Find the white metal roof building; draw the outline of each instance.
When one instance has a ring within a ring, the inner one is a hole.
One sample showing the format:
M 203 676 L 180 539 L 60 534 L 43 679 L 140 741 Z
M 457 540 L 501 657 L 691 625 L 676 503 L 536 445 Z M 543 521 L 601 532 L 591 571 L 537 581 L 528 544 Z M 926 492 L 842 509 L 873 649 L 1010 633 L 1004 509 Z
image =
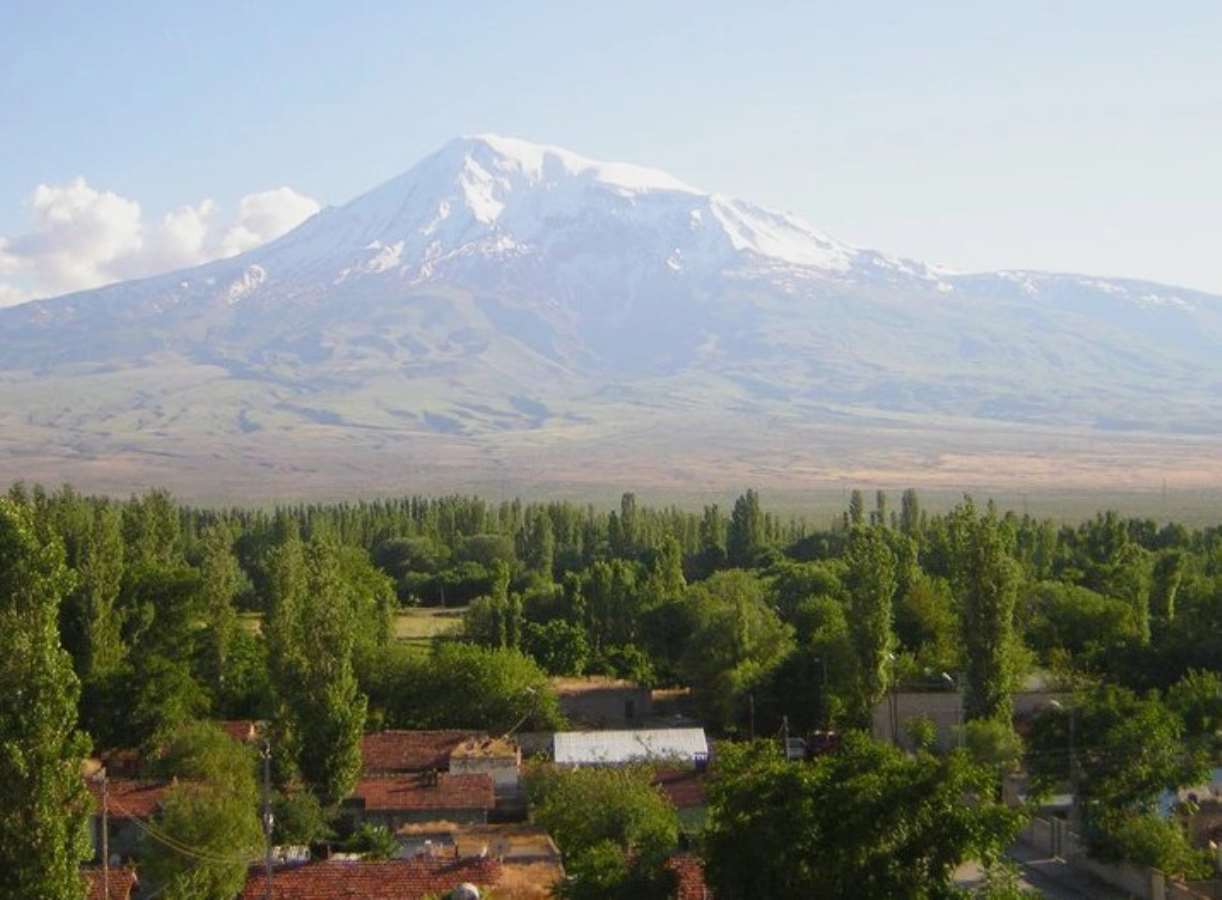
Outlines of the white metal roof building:
M 620 765 L 637 762 L 667 762 L 702 763 L 708 760 L 708 745 L 703 728 L 665 728 L 661 729 L 619 730 L 580 732 L 558 732 L 553 737 L 554 760 L 557 764 L 572 765 Z

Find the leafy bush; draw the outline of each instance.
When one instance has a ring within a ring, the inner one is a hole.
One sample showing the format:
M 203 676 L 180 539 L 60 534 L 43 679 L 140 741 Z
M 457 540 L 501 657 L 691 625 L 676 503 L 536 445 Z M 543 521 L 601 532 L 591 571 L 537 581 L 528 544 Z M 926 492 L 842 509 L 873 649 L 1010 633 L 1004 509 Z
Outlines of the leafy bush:
M 1154 814 L 1120 814 L 1103 817 L 1098 823 L 1091 840 L 1091 853 L 1101 859 L 1127 862 L 1154 868 L 1167 874 L 1189 878 L 1208 878 L 1213 870 L 1208 851 L 1193 849 L 1182 828 L 1175 822 Z

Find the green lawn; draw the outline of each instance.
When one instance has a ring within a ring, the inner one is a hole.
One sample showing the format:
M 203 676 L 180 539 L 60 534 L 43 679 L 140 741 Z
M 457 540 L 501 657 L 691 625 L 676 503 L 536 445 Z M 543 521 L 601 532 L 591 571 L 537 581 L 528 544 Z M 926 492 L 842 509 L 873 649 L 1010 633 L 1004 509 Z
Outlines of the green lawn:
M 395 639 L 426 650 L 434 637 L 455 634 L 461 627 L 461 623 L 465 608 L 455 607 L 453 608 L 414 608 L 402 610 L 395 614 L 393 626 L 393 635 Z M 260 613 L 252 612 L 245 612 L 238 615 L 242 626 L 253 634 L 259 631 L 262 617 Z
M 465 608 L 414 608 L 399 611 L 395 616 L 394 635 L 396 639 L 409 641 L 430 640 L 436 636 L 456 632 L 460 627 Z

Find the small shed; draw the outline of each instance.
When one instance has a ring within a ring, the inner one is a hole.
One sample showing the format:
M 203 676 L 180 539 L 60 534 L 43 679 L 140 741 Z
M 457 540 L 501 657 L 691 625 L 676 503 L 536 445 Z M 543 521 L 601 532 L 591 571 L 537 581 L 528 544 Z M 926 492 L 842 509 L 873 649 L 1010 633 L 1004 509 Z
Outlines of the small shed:
M 708 762 L 709 750 L 706 736 L 702 728 L 665 728 L 657 729 L 621 730 L 555 733 L 553 740 L 554 760 L 558 765 L 623 765 L 642 762 L 681 763 L 702 767 Z

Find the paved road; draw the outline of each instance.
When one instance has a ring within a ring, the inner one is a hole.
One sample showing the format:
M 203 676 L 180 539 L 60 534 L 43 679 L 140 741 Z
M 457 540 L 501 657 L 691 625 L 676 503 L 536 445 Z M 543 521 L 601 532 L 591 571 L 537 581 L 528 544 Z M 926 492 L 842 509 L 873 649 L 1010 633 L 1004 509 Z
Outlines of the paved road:
M 1048 858 L 1020 843 L 1009 849 L 1008 854 L 1019 866 L 1025 883 L 1045 897 L 1049 897 L 1055 900 L 1080 900 L 1084 898 L 1103 900 L 1126 900 L 1127 895 L 1098 881 L 1091 876 L 1057 858 Z
M 1049 858 L 1019 842 L 1006 853 L 1019 867 L 1021 886 L 1053 900 L 1127 900 L 1127 895 L 1099 882 L 1087 874 L 1056 858 Z M 955 883 L 965 887 L 974 887 L 982 883 L 984 874 L 978 865 L 970 863 L 961 867 L 956 874 Z

